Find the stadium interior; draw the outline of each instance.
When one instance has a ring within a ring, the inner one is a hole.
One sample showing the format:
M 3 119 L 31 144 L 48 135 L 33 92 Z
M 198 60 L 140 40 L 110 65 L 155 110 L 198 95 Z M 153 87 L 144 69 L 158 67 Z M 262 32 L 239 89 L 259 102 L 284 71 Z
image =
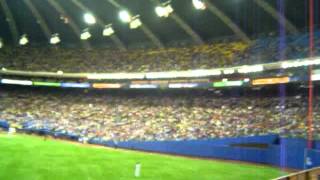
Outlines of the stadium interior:
M 0 180 L 41 179 L 98 179 L 186 180 L 237 179 L 270 179 L 289 180 L 297 178 L 315 180 L 320 179 L 320 31 L 320 0 L 168 0 L 69 0 L 0 0 L 0 164 L 5 170 L 0 170 Z M 113 158 L 113 162 L 108 165 L 101 163 L 106 158 Z M 95 158 L 93 162 L 79 161 L 90 157 Z M 66 162 L 72 155 L 74 167 Z M 42 165 L 49 159 L 53 162 L 50 166 Z M 99 151 L 95 147 L 104 147 L 104 153 Z M 68 147 L 75 143 L 81 147 Z M 48 166 L 45 171 L 41 166 Z

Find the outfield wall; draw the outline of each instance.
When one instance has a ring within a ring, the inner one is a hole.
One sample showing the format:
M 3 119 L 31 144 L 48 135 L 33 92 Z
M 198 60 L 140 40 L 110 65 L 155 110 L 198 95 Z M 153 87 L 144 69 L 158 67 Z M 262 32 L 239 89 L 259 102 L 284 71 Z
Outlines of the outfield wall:
M 258 136 L 251 137 L 229 138 L 221 139 L 201 140 L 179 141 L 152 141 L 146 142 L 136 141 L 122 142 L 116 143 L 109 141 L 102 144 L 112 147 L 155 152 L 200 157 L 243 161 L 255 163 L 260 163 L 288 168 L 301 169 L 320 166 L 320 151 L 315 149 L 309 150 L 306 149 L 307 145 L 307 141 L 303 139 L 291 138 L 280 138 L 276 135 Z M 237 144 L 239 143 L 247 144 L 250 143 L 263 143 L 268 144 L 268 148 L 261 148 L 231 147 L 230 144 Z M 305 164 L 305 156 L 310 159 L 311 164 Z
M 315 141 L 315 149 L 316 149 L 320 150 L 320 141 Z
M 4 120 L 0 120 L 0 128 L 5 129 L 3 130 L 8 130 L 10 126 L 8 122 Z
M 258 136 L 214 139 L 196 140 L 168 141 L 132 141 L 124 142 L 104 141 L 99 138 L 90 139 L 88 142 L 92 144 L 97 144 L 112 147 L 155 152 L 180 155 L 189 156 L 208 158 L 212 158 L 242 161 L 272 165 L 287 168 L 302 169 L 320 166 L 320 142 L 318 141 L 313 143 L 314 148 L 310 150 L 306 150 L 307 142 L 305 139 L 293 138 L 281 138 L 277 135 L 266 135 L 264 136 Z M 59 138 L 61 138 L 78 141 L 82 138 L 78 135 L 74 134 L 68 134 L 61 132 L 53 132 L 49 129 L 45 129 L 23 128 L 22 131 L 30 133 L 35 133 L 41 135 L 50 135 Z M 234 144 L 262 144 L 267 145 L 264 147 L 235 147 Z M 0 121 L 0 127 L 7 129 L 9 128 L 9 124 L 5 121 Z M 307 165 L 305 159 L 309 160 Z

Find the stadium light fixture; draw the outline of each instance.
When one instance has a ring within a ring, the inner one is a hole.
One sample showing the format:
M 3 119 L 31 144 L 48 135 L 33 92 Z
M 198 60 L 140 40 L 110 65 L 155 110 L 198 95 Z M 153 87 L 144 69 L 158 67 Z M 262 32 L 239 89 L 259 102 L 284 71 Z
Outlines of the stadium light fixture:
M 26 45 L 26 43 L 27 45 L 29 41 L 26 34 L 22 35 L 19 41 L 19 44 L 22 46 Z
M 94 15 L 90 13 L 85 13 L 83 17 L 85 22 L 90 25 L 92 25 L 96 23 L 96 19 Z
M 174 11 L 171 5 L 169 4 L 168 3 L 165 7 L 166 12 L 170 14 Z
M 155 8 L 155 10 L 156 14 L 160 17 L 167 17 L 174 11 L 171 5 L 170 6 L 170 1 L 166 1 L 168 2 L 163 3 Z
M 160 17 L 168 17 L 173 11 L 173 9 L 169 3 L 168 5 L 164 6 L 157 6 L 155 9 L 156 14 Z
M 91 38 L 92 35 L 91 34 L 88 29 L 86 29 L 81 33 L 80 38 L 82 40 L 89 40 L 87 39 Z
M 0 50 L 2 48 L 4 44 L 3 45 L 3 41 L 0 37 Z
M 61 42 L 59 35 L 60 34 L 55 33 L 57 34 L 53 34 L 50 40 L 50 44 L 54 44 L 53 45 L 57 44 Z
M 124 23 L 128 23 L 131 22 L 132 18 L 129 12 L 125 10 L 121 10 L 119 13 L 119 16 L 120 20 L 124 22 Z
M 108 24 L 110 25 L 106 25 L 103 31 L 103 36 L 112 36 L 110 35 L 114 34 L 114 29 L 112 28 L 112 24 Z
M 192 0 L 193 6 L 198 10 L 205 10 L 206 9 L 206 5 L 204 1 L 202 0 Z
M 167 14 L 165 9 L 161 6 L 157 6 L 155 9 L 156 14 L 160 17 L 168 17 L 168 14 Z
M 131 22 L 130 23 L 130 29 L 135 29 L 141 26 L 142 24 L 141 20 L 139 19 L 139 15 L 133 17 Z

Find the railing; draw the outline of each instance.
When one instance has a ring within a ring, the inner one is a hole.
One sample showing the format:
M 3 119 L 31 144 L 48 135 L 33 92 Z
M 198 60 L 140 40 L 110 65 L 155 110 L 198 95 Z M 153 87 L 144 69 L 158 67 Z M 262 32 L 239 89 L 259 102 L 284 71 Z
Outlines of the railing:
M 286 176 L 275 179 L 273 180 L 320 180 L 320 167 L 316 168 L 315 168 L 303 171 Z
M 143 73 L 144 72 L 128 73 L 69 73 L 61 71 L 55 72 L 38 72 L 26 71 L 10 70 L 3 67 L 0 71 L 0 75 L 23 76 L 35 77 L 62 78 L 92 79 L 93 80 L 116 80 L 147 79 L 151 80 L 156 79 L 164 79 L 187 78 L 197 78 L 213 76 L 219 76 L 225 74 L 232 74 L 237 73 L 244 74 L 248 73 L 261 72 L 265 70 L 271 70 L 292 68 L 313 65 L 320 65 L 320 58 L 318 57 L 316 58 L 308 59 L 301 59 L 284 61 L 265 64 L 247 65 L 232 67 L 228 68 L 208 69 L 204 69 L 181 71 L 153 72 L 149 72 Z

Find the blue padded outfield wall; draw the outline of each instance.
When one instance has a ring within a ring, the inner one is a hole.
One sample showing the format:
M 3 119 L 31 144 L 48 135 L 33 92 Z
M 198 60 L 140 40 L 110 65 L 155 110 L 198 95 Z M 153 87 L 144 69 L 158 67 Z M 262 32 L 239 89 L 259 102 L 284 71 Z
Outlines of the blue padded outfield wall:
M 2 128 L 6 130 L 8 130 L 10 126 L 8 122 L 4 120 L 0 120 L 0 128 Z
M 104 142 L 104 145 L 121 148 L 156 152 L 181 155 L 190 156 L 209 158 L 213 158 L 244 161 L 255 163 L 260 163 L 288 168 L 299 169 L 310 168 L 320 166 L 320 150 L 318 149 L 306 150 L 307 142 L 305 139 L 291 138 L 281 138 L 277 135 L 268 135 L 264 136 L 243 137 L 235 138 L 225 138 L 221 139 L 199 140 L 177 141 L 154 141 L 144 142 L 138 141 L 120 142 L 115 144 L 114 142 Z M 232 147 L 231 144 L 251 144 L 249 143 L 268 144 L 268 148 L 262 148 Z M 310 159 L 311 164 L 305 164 L 306 156 Z
M 315 149 L 316 149 L 320 150 L 320 141 L 316 141 L 315 144 Z
M 280 138 L 279 135 L 267 135 L 263 136 L 258 136 L 216 139 L 198 140 L 165 141 L 132 141 L 124 142 L 104 141 L 99 138 L 93 138 L 88 141 L 88 143 L 120 148 L 156 152 L 163 153 L 197 157 L 212 158 L 243 161 L 255 163 L 259 163 L 283 167 L 284 168 L 290 168 L 299 169 L 310 168 L 320 166 L 320 141 L 315 141 L 313 144 L 313 149 L 307 150 L 307 142 L 305 139 L 293 138 Z M 62 138 L 77 141 L 81 140 L 82 137 L 76 134 L 68 134 L 64 132 L 54 131 L 47 129 L 36 129 L 27 123 L 20 131 L 42 135 L 50 135 L 58 138 Z M 232 146 L 236 144 L 264 144 L 268 147 L 262 148 Z M 11 126 L 6 121 L 0 120 L 0 127 L 7 130 Z M 308 158 L 308 162 L 304 160 Z

